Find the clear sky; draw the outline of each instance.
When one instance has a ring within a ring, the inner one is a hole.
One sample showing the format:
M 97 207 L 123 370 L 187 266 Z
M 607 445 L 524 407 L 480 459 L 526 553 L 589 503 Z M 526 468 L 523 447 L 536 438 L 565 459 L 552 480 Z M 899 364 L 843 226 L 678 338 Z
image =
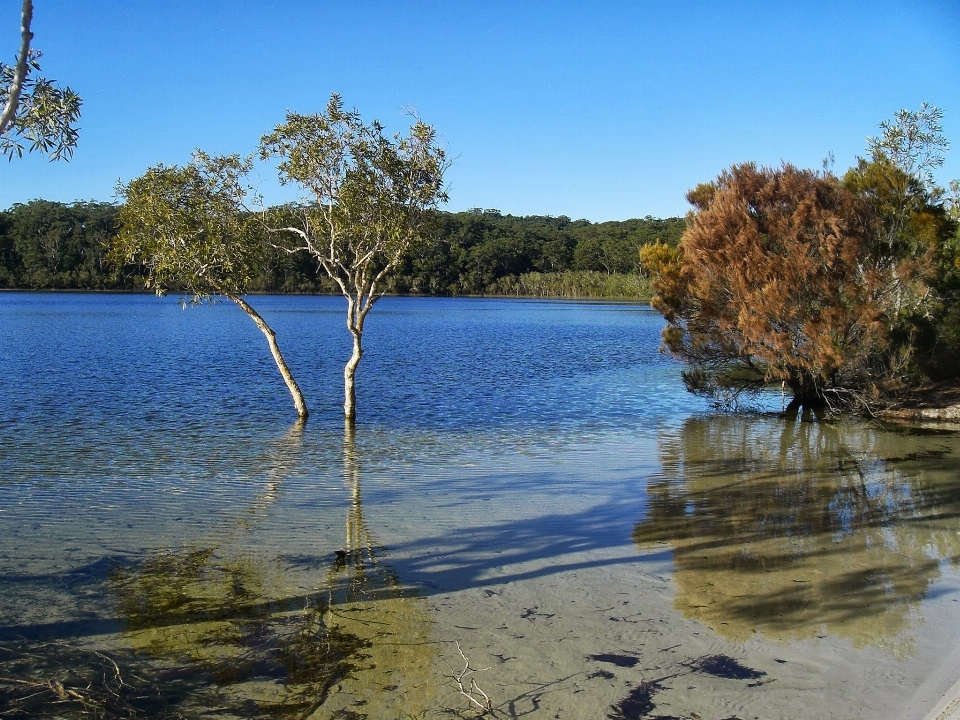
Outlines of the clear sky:
M 394 132 L 407 129 L 406 106 L 436 127 L 454 163 L 447 175 L 451 212 L 479 206 L 517 215 L 564 215 L 596 221 L 684 215 L 686 191 L 739 161 L 778 166 L 783 161 L 816 169 L 831 151 L 839 174 L 865 152 L 865 139 L 899 108 L 915 110 L 926 100 L 945 111 L 944 130 L 954 147 L 937 179 L 960 177 L 960 2 L 956 0 L 730 0 L 557 0 L 500 2 L 496 0 L 35 0 L 35 46 L 43 51 L 43 74 L 71 87 L 84 98 L 80 142 L 71 163 L 51 163 L 36 155 L 0 165 L 0 208 L 32 199 L 113 201 L 117 180 L 130 181 L 152 165 L 187 163 L 194 148 L 220 153 L 247 152 L 290 111 L 320 112 L 334 91 L 368 120 L 377 118 Z M 0 0 L 0 50 L 10 64 L 18 47 L 20 0 Z M 268 167 L 260 168 L 261 190 L 269 203 L 294 199 Z

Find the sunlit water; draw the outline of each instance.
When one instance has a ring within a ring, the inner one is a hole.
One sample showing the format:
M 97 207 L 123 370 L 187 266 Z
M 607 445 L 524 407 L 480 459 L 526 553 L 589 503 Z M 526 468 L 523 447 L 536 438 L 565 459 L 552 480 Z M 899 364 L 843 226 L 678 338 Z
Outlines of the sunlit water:
M 231 304 L 189 309 L 155 297 L 0 293 L 0 711 L 27 717 L 253 717 L 384 718 L 468 716 L 488 697 L 497 717 L 624 718 L 908 718 L 960 674 L 952 640 L 960 626 L 960 480 L 956 431 L 887 427 L 859 422 L 789 423 L 771 414 L 719 415 L 683 390 L 677 363 L 658 352 L 661 318 L 647 308 L 628 305 L 491 300 L 383 299 L 369 318 L 358 384 L 359 422 L 351 433 L 342 422 L 342 364 L 350 351 L 339 298 L 252 297 L 272 326 L 312 410 L 308 424 L 297 427 L 292 403 L 255 325 Z

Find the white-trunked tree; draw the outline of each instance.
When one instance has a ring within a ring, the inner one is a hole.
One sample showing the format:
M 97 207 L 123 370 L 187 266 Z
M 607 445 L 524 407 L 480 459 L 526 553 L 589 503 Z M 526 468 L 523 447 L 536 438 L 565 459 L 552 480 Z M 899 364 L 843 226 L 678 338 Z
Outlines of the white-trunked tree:
M 39 76 L 41 52 L 31 47 L 34 36 L 31 30 L 33 15 L 33 0 L 23 0 L 21 15 L 21 44 L 14 64 L 10 66 L 0 61 L 0 154 L 12 160 L 13 156 L 22 157 L 24 151 L 47 153 L 51 160 L 70 159 L 78 140 L 77 122 L 80 116 L 81 98 L 68 87 L 62 89 L 54 85 L 52 81 Z
M 143 176 L 117 188 L 125 202 L 119 213 L 119 231 L 110 250 L 111 261 L 119 265 L 137 263 L 144 269 L 146 284 L 161 295 L 172 289 L 187 293 L 194 305 L 222 296 L 234 302 L 251 317 L 266 338 L 272 355 L 292 397 L 299 419 L 306 420 L 308 412 L 302 393 L 282 355 L 272 328 L 242 296 L 247 286 L 263 266 L 265 253 L 273 249 L 264 241 L 259 214 L 245 211 L 245 198 L 251 192 L 244 179 L 251 169 L 251 160 L 238 156 L 213 156 L 197 151 L 191 163 L 182 167 L 159 165 L 149 169 Z
M 289 252 L 305 251 L 311 254 L 340 289 L 347 302 L 346 324 L 353 341 L 353 351 L 344 368 L 345 399 L 343 408 L 348 422 L 356 417 L 355 374 L 363 352 L 362 336 L 366 317 L 384 291 L 384 281 L 395 270 L 429 224 L 429 211 L 448 199 L 443 188 L 443 175 L 448 166 L 445 151 L 437 145 L 435 129 L 416 118 L 407 135 L 388 135 L 378 121 L 365 124 L 356 110 L 345 111 L 340 96 L 333 94 L 324 113 L 305 115 L 288 112 L 285 122 L 261 139 L 260 151 L 261 159 L 277 158 L 281 183 L 299 185 L 304 194 L 301 205 L 285 208 L 273 230 L 283 232 L 282 247 Z

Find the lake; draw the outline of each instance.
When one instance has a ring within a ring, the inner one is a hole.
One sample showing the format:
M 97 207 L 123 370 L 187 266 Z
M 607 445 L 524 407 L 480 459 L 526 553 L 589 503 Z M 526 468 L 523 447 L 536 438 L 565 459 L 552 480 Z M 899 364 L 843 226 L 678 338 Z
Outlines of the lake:
M 0 293 L 0 711 L 14 717 L 430 718 L 475 716 L 488 701 L 496 718 L 921 718 L 960 674 L 960 472 L 960 433 L 950 428 L 857 421 L 787 422 L 770 412 L 720 413 L 684 391 L 678 363 L 659 352 L 660 315 L 637 305 L 488 299 L 384 298 L 368 318 L 358 382 L 358 422 L 351 430 L 342 420 L 342 367 L 350 351 L 341 297 L 254 297 L 250 300 L 273 327 L 312 413 L 302 426 L 258 329 L 231 303 L 182 310 L 175 299 L 136 295 Z

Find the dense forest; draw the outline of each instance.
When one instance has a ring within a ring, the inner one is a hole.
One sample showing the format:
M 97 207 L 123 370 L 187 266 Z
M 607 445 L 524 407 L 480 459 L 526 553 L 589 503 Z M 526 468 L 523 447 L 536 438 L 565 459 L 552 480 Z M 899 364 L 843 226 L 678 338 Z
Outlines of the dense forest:
M 457 213 L 436 212 L 429 237 L 413 249 L 388 290 L 395 294 L 474 295 L 490 294 L 553 297 L 648 297 L 648 284 L 638 275 L 639 247 L 658 241 L 676 247 L 685 226 L 683 218 L 658 219 L 651 218 L 596 223 L 564 217 L 503 215 L 498 211 L 475 209 Z M 114 268 L 106 261 L 107 243 L 115 233 L 119 205 L 95 202 L 62 203 L 36 200 L 0 211 L 0 289 L 144 290 L 144 281 L 139 267 Z M 284 293 L 339 293 L 308 255 L 277 252 L 251 285 L 257 292 Z

